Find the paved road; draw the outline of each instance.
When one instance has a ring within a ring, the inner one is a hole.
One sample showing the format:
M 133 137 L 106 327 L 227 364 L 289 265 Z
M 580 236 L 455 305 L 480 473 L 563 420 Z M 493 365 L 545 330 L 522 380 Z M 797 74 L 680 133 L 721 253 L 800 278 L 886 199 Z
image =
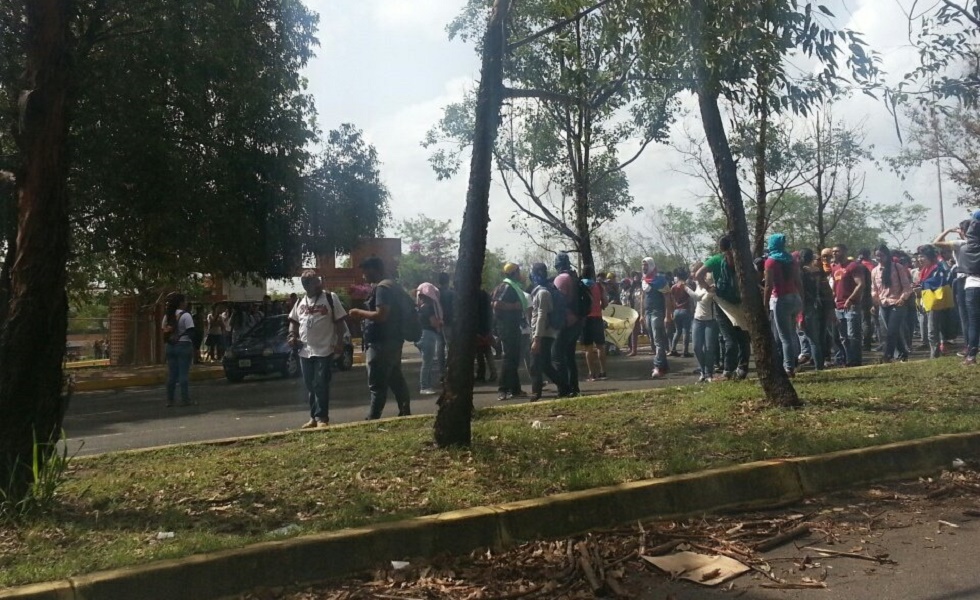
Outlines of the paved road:
M 64 423 L 70 450 L 82 455 L 178 443 L 278 432 L 296 428 L 308 418 L 302 381 L 271 378 L 250 378 L 239 384 L 230 384 L 223 380 L 192 385 L 191 395 L 199 405 L 187 408 L 165 408 L 162 387 L 132 388 L 121 391 L 78 393 L 74 396 Z M 673 372 L 666 380 L 650 380 L 650 355 L 641 354 L 636 358 L 610 357 L 608 364 L 610 380 L 582 384 L 583 393 L 599 393 L 650 388 L 694 381 L 695 359 L 671 359 Z M 356 368 L 351 371 L 335 373 L 331 389 L 331 422 L 338 423 L 357 421 L 366 418 L 368 402 L 366 375 L 364 368 Z M 498 405 L 495 384 L 477 387 L 476 406 Z M 420 398 L 414 392 L 412 404 L 414 414 L 434 413 L 435 397 Z M 411 387 L 417 381 L 420 364 L 417 360 L 406 360 L 405 369 Z M 396 412 L 394 400 L 390 398 L 384 416 L 393 416 Z M 545 393 L 545 399 L 555 390 L 552 385 Z M 526 373 L 522 369 L 522 376 L 527 384 Z

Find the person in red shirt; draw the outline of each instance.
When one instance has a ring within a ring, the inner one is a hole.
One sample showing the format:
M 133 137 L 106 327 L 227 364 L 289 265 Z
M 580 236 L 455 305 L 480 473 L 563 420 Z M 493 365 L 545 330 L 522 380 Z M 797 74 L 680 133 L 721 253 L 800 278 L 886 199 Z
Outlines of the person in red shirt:
M 865 284 L 866 278 L 864 266 L 848 258 L 846 244 L 839 244 L 834 247 L 834 258 L 838 268 L 833 272 L 836 313 L 838 320 L 838 334 L 844 349 L 845 366 L 860 366 L 862 362 L 862 348 L 863 342 L 862 327 L 863 323 L 862 304 L 865 293 Z
M 667 356 L 677 357 L 682 355 L 677 352 L 677 345 L 683 338 L 683 357 L 692 357 L 690 350 L 692 337 L 693 313 L 691 306 L 691 300 L 687 290 L 689 273 L 684 267 L 679 267 L 675 272 L 675 282 L 671 289 L 671 294 L 674 304 L 673 318 L 674 324 L 674 332 L 671 342 L 671 349 Z
M 609 304 L 602 282 L 595 279 L 595 270 L 591 266 L 584 270 L 583 282 L 588 286 L 591 296 L 591 304 L 589 313 L 586 318 L 582 336 L 582 343 L 586 346 L 585 354 L 586 364 L 589 372 L 588 381 L 603 380 L 607 379 L 606 370 L 606 344 L 604 332 L 605 326 L 601 311 Z

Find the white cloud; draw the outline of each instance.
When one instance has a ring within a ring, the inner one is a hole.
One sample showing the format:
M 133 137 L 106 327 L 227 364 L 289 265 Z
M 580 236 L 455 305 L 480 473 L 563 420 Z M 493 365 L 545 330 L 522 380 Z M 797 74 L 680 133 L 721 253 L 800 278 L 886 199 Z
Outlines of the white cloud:
M 444 26 L 462 10 L 465 0 L 307 0 L 312 9 L 321 11 L 320 55 L 305 72 L 317 101 L 321 125 L 329 129 L 344 121 L 355 122 L 378 149 L 384 178 L 392 193 L 392 209 L 396 220 L 422 214 L 437 218 L 449 218 L 461 225 L 465 199 L 469 153 L 462 171 L 450 181 L 438 181 L 428 163 L 429 151 L 419 145 L 425 133 L 441 116 L 443 106 L 462 97 L 463 90 L 475 84 L 479 64 L 471 45 L 447 41 Z M 884 69 L 894 77 L 900 77 L 917 59 L 907 40 L 907 24 L 893 0 L 845 0 L 832 7 L 840 23 L 864 33 L 867 43 L 881 53 Z M 627 170 L 633 194 L 641 206 L 660 206 L 666 203 L 689 204 L 706 192 L 701 182 L 675 171 L 682 157 L 666 145 L 653 145 Z M 875 144 L 878 156 L 893 155 L 901 149 L 893 122 L 883 103 L 860 95 L 840 103 L 834 112 L 854 124 L 864 119 L 869 142 Z M 927 205 L 936 206 L 935 166 L 930 165 L 903 180 L 888 171 L 871 170 L 868 174 L 867 195 L 873 201 L 902 201 L 905 190 Z M 528 241 L 511 230 L 508 220 L 513 209 L 499 186 L 494 186 L 491 197 L 490 247 L 503 247 L 518 257 Z M 689 114 L 683 118 L 693 132 L 702 131 L 696 108 L 689 99 L 683 103 Z M 945 181 L 947 223 L 960 213 L 951 206 L 955 193 Z M 938 229 L 938 209 L 931 213 L 921 243 Z M 643 217 L 626 217 L 630 225 L 643 224 Z
M 441 40 L 446 40 L 445 26 L 458 14 L 462 7 L 462 3 L 440 0 L 371 0 L 372 16 L 383 29 L 394 31 L 410 31 L 417 36 L 436 37 Z

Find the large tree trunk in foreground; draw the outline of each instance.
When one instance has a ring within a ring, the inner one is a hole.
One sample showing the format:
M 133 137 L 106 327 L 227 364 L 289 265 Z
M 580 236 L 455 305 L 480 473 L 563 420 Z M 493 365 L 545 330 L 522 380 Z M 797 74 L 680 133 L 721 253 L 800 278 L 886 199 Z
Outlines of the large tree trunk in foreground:
M 70 27 L 73 3 L 67 0 L 27 0 L 28 25 L 26 87 L 21 100 L 20 142 L 24 165 L 18 179 L 18 228 L 16 254 L 10 273 L 10 297 L 7 318 L 0 333 L 0 485 L 6 486 L 10 502 L 25 498 L 32 482 L 32 459 L 35 442 L 48 454 L 59 437 L 65 405 L 62 395 L 62 368 L 67 326 L 66 265 L 69 252 L 69 229 L 67 187 L 67 142 L 71 80 Z
M 449 357 L 446 385 L 439 399 L 434 431 L 435 443 L 440 447 L 469 445 L 471 441 L 471 421 L 473 406 L 475 343 L 479 316 L 477 310 L 486 250 L 493 149 L 495 144 L 503 98 L 503 66 L 507 39 L 505 21 L 511 0 L 496 0 L 484 40 L 481 79 L 477 96 L 473 149 L 464 217 L 460 235 L 460 247 L 455 278 L 457 301 L 457 326 L 454 331 L 453 350 Z
M 722 194 L 722 199 L 733 230 L 733 246 L 741 290 L 742 300 L 747 316 L 759 379 L 769 402 L 783 406 L 799 406 L 801 403 L 795 389 L 783 369 L 774 364 L 772 331 L 760 287 L 760 277 L 753 265 L 753 255 L 748 233 L 748 227 L 736 169 L 718 103 L 718 94 L 701 89 L 698 93 L 699 106 L 706 137 L 712 152 Z

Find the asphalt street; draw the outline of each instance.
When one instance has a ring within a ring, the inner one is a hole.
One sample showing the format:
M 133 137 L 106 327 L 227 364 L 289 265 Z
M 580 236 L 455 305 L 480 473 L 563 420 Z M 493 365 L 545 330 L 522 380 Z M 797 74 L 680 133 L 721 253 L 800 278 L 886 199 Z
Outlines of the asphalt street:
M 263 378 L 247 378 L 243 383 L 233 384 L 220 380 L 191 384 L 191 394 L 196 406 L 166 408 L 163 387 L 131 388 L 117 391 L 76 393 L 71 402 L 64 425 L 70 452 L 84 455 L 186 442 L 206 441 L 231 437 L 272 433 L 295 429 L 309 418 L 302 380 L 270 376 Z M 651 356 L 642 353 L 638 357 L 610 356 L 607 366 L 609 380 L 581 383 L 582 393 L 590 394 L 643 389 L 694 382 L 694 358 L 671 358 L 672 373 L 664 380 L 650 380 Z M 352 371 L 334 373 L 331 389 L 330 419 L 332 423 L 360 421 L 366 417 L 369 401 L 365 368 L 356 366 Z M 516 403 L 524 400 L 501 402 L 497 400 L 496 384 L 482 384 L 476 388 L 475 404 L 479 407 Z M 412 409 L 414 414 L 434 413 L 436 396 L 421 397 L 413 390 Z M 403 368 L 411 389 L 416 390 L 420 363 L 408 353 Z M 384 416 L 393 416 L 398 412 L 393 399 L 389 397 Z M 530 391 L 529 379 L 522 365 L 521 374 L 525 391 Z M 545 389 L 545 399 L 555 396 L 554 385 Z M 587 374 L 583 364 L 579 364 L 582 380 Z

